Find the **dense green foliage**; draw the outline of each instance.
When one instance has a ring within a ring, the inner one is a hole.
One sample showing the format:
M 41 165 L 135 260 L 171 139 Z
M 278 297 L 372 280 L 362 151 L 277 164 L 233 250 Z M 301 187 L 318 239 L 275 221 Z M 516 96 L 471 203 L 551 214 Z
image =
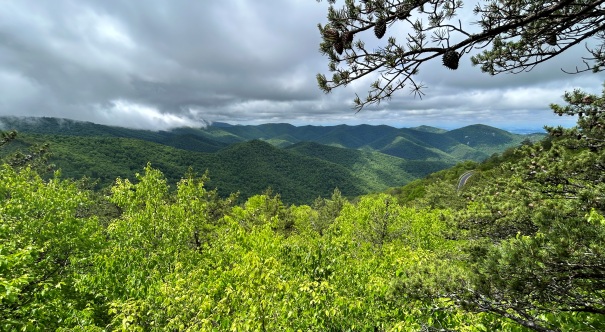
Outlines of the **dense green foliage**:
M 551 105 L 556 114 L 579 116 L 578 125 L 572 129 L 549 128 L 550 138 L 537 144 L 528 144 L 499 156 L 495 156 L 478 167 L 469 184 L 456 194 L 443 194 L 449 192 L 456 193 L 451 171 L 428 178 L 398 192 L 402 201 L 413 202 L 419 207 L 439 207 L 450 206 L 456 216 L 452 222 L 457 229 L 453 237 L 471 239 L 473 244 L 469 249 L 470 261 L 473 265 L 471 282 L 456 292 L 441 292 L 440 296 L 447 296 L 463 307 L 474 311 L 496 313 L 529 328 L 542 331 L 563 330 L 604 330 L 605 303 L 603 299 L 605 270 L 605 232 L 603 196 L 604 147 L 602 143 L 604 134 L 603 109 L 605 94 L 597 96 L 575 91 L 565 94 L 566 106 Z
M 57 174 L 53 179 L 45 181 L 29 168 L 17 171 L 6 165 L 0 169 L 0 240 L 0 329 L 5 330 L 21 328 L 28 330 L 54 329 L 63 326 L 76 326 L 81 322 L 87 322 L 89 316 L 98 309 L 95 304 L 96 299 L 85 292 L 80 292 L 77 279 L 88 270 L 92 256 L 99 250 L 102 243 L 101 228 L 95 217 L 81 217 L 77 214 L 81 206 L 87 202 L 87 194 L 76 187 L 74 183 L 60 180 Z
M 83 177 L 98 180 L 97 188 L 111 186 L 117 177 L 134 179 L 133 174 L 149 161 L 164 173 L 170 184 L 175 185 L 190 167 L 197 173 L 202 174 L 208 171 L 211 177 L 206 184 L 212 188 L 217 188 L 220 195 L 225 197 L 234 192 L 238 192 L 243 200 L 269 188 L 279 193 L 285 203 L 310 204 L 317 196 L 328 197 L 335 188 L 339 188 L 345 196 L 352 197 L 404 184 L 448 165 L 440 162 L 424 162 L 408 161 L 375 152 L 366 152 L 318 145 L 318 150 L 305 150 L 296 148 L 280 149 L 258 140 L 234 144 L 215 153 L 204 153 L 187 151 L 145 141 L 122 138 L 57 136 L 23 134 L 15 143 L 16 148 L 24 148 L 31 144 L 49 143 L 52 154 L 50 159 L 65 177 L 76 179 Z M 317 155 L 322 147 L 330 150 L 331 154 Z
M 207 188 L 208 178 L 187 170 L 177 184 L 172 186 L 161 171 L 148 165 L 132 179 L 118 178 L 110 191 L 92 191 L 87 180 L 62 180 L 58 172 L 48 179 L 41 178 L 25 158 L 17 166 L 3 165 L 0 169 L 0 330 L 156 331 L 272 331 L 279 330 L 348 331 L 596 331 L 605 329 L 605 206 L 603 202 L 605 158 L 605 98 L 576 91 L 565 95 L 567 106 L 551 106 L 557 114 L 579 115 L 577 128 L 549 128 L 550 138 L 495 155 L 484 163 L 467 162 L 416 181 L 403 188 L 348 200 L 338 189 L 308 205 L 290 205 L 271 192 L 253 195 L 238 203 L 235 195 L 225 197 Z M 272 162 L 270 152 L 256 155 L 254 162 Z M 278 149 L 259 140 L 248 143 L 259 149 Z M 462 186 L 458 178 L 468 170 L 475 171 Z

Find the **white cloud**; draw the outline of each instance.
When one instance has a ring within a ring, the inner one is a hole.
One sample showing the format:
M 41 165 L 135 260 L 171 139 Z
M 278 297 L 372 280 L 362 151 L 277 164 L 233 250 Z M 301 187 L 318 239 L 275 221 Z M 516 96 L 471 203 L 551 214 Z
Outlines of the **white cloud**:
M 316 85 L 315 77 L 318 72 L 327 74 L 327 60 L 318 53 L 320 38 L 316 23 L 326 23 L 327 3 L 307 0 L 286 0 L 164 1 L 150 0 L 143 5 L 133 2 L 115 0 L 95 1 L 89 0 L 40 2 L 36 0 L 3 2 L 0 21 L 0 114 L 62 117 L 137 128 L 161 129 L 184 125 L 198 126 L 210 121 L 252 124 L 267 122 L 287 122 L 299 125 L 312 124 L 366 123 L 405 126 L 425 124 L 439 126 L 465 125 L 475 123 L 540 126 L 554 118 L 547 105 L 561 101 L 561 95 L 567 90 L 581 88 L 594 93 L 600 92 L 603 74 L 566 75 L 559 68 L 575 63 L 583 50 L 579 47 L 525 74 L 490 77 L 471 65 L 466 54 L 457 71 L 447 70 L 438 58 L 422 67 L 417 80 L 428 85 L 425 98 L 414 98 L 405 87 L 390 100 L 355 113 L 351 105 L 356 92 L 363 98 L 376 75 L 370 75 L 325 96 Z M 359 34 L 368 38 L 368 46 L 385 42 L 374 39 L 372 30 Z M 406 32 L 395 24 L 389 31 L 401 35 Z
M 33 81 L 18 72 L 10 71 L 6 69 L 0 71 L 0 87 L 11 87 L 11 93 L 0 93 L 0 111 L 16 107 L 25 107 L 32 96 L 34 96 L 39 93 L 39 86 Z
M 194 110 L 186 110 L 189 116 L 164 113 L 154 107 L 138 104 L 123 100 L 116 100 L 105 106 L 100 105 L 96 105 L 94 114 L 90 114 L 94 117 L 95 123 L 125 127 L 137 129 L 149 129 L 156 130 L 190 126 L 195 127 L 205 127 L 208 123 L 197 118 L 198 113 Z

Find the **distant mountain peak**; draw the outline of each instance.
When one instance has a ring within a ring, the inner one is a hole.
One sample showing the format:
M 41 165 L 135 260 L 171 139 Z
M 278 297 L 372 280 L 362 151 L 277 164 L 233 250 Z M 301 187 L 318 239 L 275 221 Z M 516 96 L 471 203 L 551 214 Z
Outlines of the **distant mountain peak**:
M 302 142 L 313 142 L 320 145 L 367 151 L 376 151 L 409 160 L 445 160 L 452 162 L 470 159 L 478 161 L 504 148 L 518 144 L 528 136 L 513 134 L 504 130 L 481 124 L 476 124 L 448 131 L 435 127 L 424 125 L 411 128 L 400 128 L 384 125 L 370 125 L 300 126 L 284 123 L 270 123 L 258 125 L 234 125 L 222 122 L 216 122 L 207 127 L 199 128 L 177 128 L 167 131 L 138 130 L 71 120 L 46 117 L 0 117 L 0 125 L 3 130 L 15 129 L 19 132 L 26 133 L 68 136 L 93 136 L 135 138 L 198 152 L 215 152 L 223 149 L 232 144 L 255 140 L 247 147 L 254 147 L 264 152 L 270 151 L 269 146 L 281 148 Z M 325 151 L 325 149 L 315 145 L 308 148 Z

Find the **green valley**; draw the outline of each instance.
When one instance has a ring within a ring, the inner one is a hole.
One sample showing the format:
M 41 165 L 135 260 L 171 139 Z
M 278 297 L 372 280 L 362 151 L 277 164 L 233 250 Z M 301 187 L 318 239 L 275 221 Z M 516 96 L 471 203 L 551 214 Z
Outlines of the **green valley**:
M 77 179 L 85 176 L 98 182 L 97 187 L 107 187 L 114 183 L 115 177 L 131 178 L 141 166 L 149 162 L 163 172 L 173 186 L 190 167 L 197 174 L 209 173 L 207 185 L 216 188 L 223 198 L 236 191 L 244 199 L 268 189 L 280 194 L 285 203 L 308 204 L 318 197 L 328 197 L 336 187 L 348 198 L 399 186 L 468 159 L 479 161 L 492 154 L 520 144 L 524 140 L 535 140 L 544 135 L 515 135 L 492 127 L 476 125 L 450 131 L 427 127 L 414 129 L 401 129 L 385 126 L 346 126 L 320 127 L 309 126 L 297 127 L 285 124 L 270 124 L 255 126 L 234 126 L 220 123 L 206 128 L 179 128 L 168 131 L 155 131 L 136 130 L 61 119 L 2 117 L 0 121 L 5 128 L 17 130 L 20 134 L 16 145 L 24 146 L 48 143 L 52 154 L 51 161 L 61 170 L 64 177 Z
M 309 141 L 277 147 L 257 138 L 231 144 L 212 153 L 188 151 L 145 140 L 125 137 L 43 134 L 4 134 L 0 139 L 5 163 L 0 168 L 0 330 L 153 331 L 268 331 L 281 330 L 344 331 L 596 331 L 605 329 L 605 215 L 603 170 L 605 157 L 604 94 L 599 97 L 575 91 L 565 95 L 567 106 L 552 105 L 554 112 L 563 115 L 583 114 L 575 128 L 548 128 L 549 137 L 533 143 L 528 140 L 480 162 L 466 161 L 413 181 L 429 168 L 428 160 L 407 160 L 377 152 L 332 146 Z M 47 141 L 63 173 L 89 171 L 88 176 L 119 173 L 109 189 L 95 190 L 86 179 L 62 179 L 60 171 L 42 178 L 37 170 L 44 172 L 43 148 L 29 152 L 27 145 Z M 470 147 L 484 144 L 499 133 L 483 127 L 473 127 L 482 134 L 474 137 L 454 131 L 449 139 L 463 136 Z M 412 182 L 384 191 L 370 185 L 380 182 Z M 186 165 L 210 169 L 211 178 L 188 171 Z M 471 169 L 472 176 L 459 188 L 457 179 Z M 245 189 L 239 199 L 228 193 L 238 186 Z M 311 203 L 294 205 L 285 201 L 302 198 Z M 156 166 L 136 166 L 151 159 Z M 446 167 L 435 160 L 434 169 Z M 448 134 L 430 130 L 423 134 Z M 507 141 L 505 133 L 497 145 Z M 269 184 L 275 191 L 264 191 Z
M 605 332 L 605 85 L 595 86 L 605 72 L 605 0 L 496 0 L 468 2 L 455 0 L 106 1 L 3 1 L 0 17 L 0 332 Z

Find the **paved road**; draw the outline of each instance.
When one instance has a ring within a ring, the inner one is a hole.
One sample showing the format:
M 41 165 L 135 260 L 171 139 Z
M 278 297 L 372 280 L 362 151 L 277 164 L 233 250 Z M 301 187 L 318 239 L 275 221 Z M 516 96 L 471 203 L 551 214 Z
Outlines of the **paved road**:
M 459 190 L 465 185 L 469 178 L 473 175 L 475 171 L 473 170 L 465 172 L 463 175 L 460 176 L 458 183 L 457 190 Z

